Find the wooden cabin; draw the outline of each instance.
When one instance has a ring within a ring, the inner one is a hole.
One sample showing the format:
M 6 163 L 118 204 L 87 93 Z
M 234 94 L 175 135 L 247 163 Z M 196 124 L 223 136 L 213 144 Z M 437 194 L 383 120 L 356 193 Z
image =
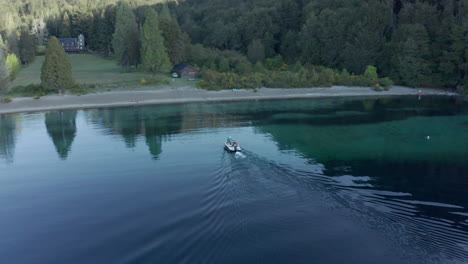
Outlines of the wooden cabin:
M 177 74 L 177 77 L 180 78 L 189 78 L 191 79 L 200 77 L 199 76 L 200 70 L 199 70 L 192 66 L 186 63 L 182 63 L 175 66 L 174 67 L 172 72 Z

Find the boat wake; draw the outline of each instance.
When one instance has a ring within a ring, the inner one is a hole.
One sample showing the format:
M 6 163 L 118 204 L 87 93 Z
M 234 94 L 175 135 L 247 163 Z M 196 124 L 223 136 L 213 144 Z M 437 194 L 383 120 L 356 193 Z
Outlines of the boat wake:
M 322 201 L 329 204 L 329 208 L 349 211 L 352 218 L 371 229 L 376 230 L 389 238 L 395 246 L 402 248 L 403 255 L 414 263 L 418 263 L 422 258 L 424 263 L 463 263 L 468 262 L 468 216 L 466 208 L 461 206 L 427 201 L 419 201 L 409 193 L 405 193 L 383 190 L 374 185 L 373 177 L 345 175 L 333 177 L 324 175 L 322 164 L 309 164 L 299 169 L 286 164 L 280 164 L 257 155 L 247 151 L 235 155 L 223 156 L 221 163 L 222 170 L 218 171 L 220 177 L 225 177 L 230 184 L 239 199 L 258 199 L 258 195 L 262 193 L 268 193 L 275 196 L 292 196 L 304 197 L 310 194 L 320 194 Z M 426 260 L 427 256 L 431 256 L 431 260 Z M 263 199 L 269 199 L 267 194 Z

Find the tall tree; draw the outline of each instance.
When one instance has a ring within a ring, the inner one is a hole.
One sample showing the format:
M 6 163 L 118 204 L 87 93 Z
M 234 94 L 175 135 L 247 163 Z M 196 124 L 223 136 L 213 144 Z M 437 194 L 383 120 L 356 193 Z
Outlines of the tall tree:
M 290 63 L 296 61 L 297 61 L 299 53 L 298 39 L 296 33 L 290 30 L 284 36 L 282 40 L 281 49 L 281 53 L 285 60 Z
M 62 93 L 65 89 L 69 89 L 74 85 L 74 81 L 72 77 L 72 69 L 71 64 L 68 57 L 63 48 L 56 37 L 52 37 L 49 42 L 47 48 L 45 58 L 41 70 L 41 83 L 43 87 L 61 92 Z
M 189 37 L 181 30 L 179 25 L 176 20 L 172 18 L 170 11 L 166 3 L 162 8 L 159 18 L 159 27 L 161 31 L 162 36 L 164 39 L 164 44 L 170 60 L 172 64 L 177 64 L 185 60 L 185 51 L 187 46 L 190 42 Z
M 6 64 L 6 60 L 5 53 L 4 49 L 0 47 L 0 90 L 2 90 L 5 88 L 8 81 L 9 72 Z M 0 36 L 0 40 L 2 43 L 2 41 Z M 1 42 L 0 44 L 2 44 Z
M 70 18 L 68 12 L 65 12 L 62 17 L 60 30 L 61 34 L 60 36 L 63 38 L 68 38 L 72 37 L 72 35 L 71 31 L 72 31 L 71 27 L 71 23 Z
M 26 28 L 23 28 L 21 32 L 20 38 L 18 43 L 21 62 L 24 64 L 28 64 L 34 61 L 35 59 L 36 50 L 36 46 L 35 37 L 28 32 L 30 31 Z
M 139 47 L 138 26 L 136 22 L 135 14 L 129 5 L 125 2 L 121 2 L 118 7 L 116 17 L 115 31 L 114 31 L 112 43 L 114 48 L 115 53 L 117 56 L 119 65 L 130 67 L 132 65 L 137 66 L 139 61 Z
M 424 26 L 420 24 L 415 24 L 413 25 L 405 25 L 401 27 L 402 32 L 404 36 L 401 42 L 397 46 L 399 50 L 398 54 L 395 58 L 395 66 L 397 77 L 404 84 L 415 87 L 420 86 L 426 86 L 431 85 L 431 64 L 429 46 L 429 38 L 426 30 Z
M 170 70 L 171 66 L 169 58 L 164 44 L 164 40 L 159 29 L 158 15 L 156 11 L 152 8 L 148 8 L 145 13 L 145 20 L 141 36 L 142 44 L 142 65 L 144 70 L 150 72 L 165 72 Z
M 20 57 L 19 44 L 18 44 L 19 42 L 18 37 L 16 31 L 11 30 L 11 31 L 6 32 L 6 37 L 5 42 L 7 50 L 9 53 L 13 53 L 16 54 L 17 57 Z
M 40 46 L 44 45 L 46 41 L 47 41 L 49 37 L 49 33 L 45 23 L 43 19 L 37 18 L 33 20 L 31 26 L 31 34 L 35 36 L 36 40 L 36 43 Z

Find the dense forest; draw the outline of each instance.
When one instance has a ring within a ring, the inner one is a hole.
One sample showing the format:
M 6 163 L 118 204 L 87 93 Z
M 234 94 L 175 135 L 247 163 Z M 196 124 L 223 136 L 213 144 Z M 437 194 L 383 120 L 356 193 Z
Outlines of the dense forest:
M 85 34 L 87 48 L 96 53 L 115 55 L 122 66 L 154 71 L 167 71 L 171 66 L 181 62 L 189 62 L 201 68 L 205 79 L 224 83 L 244 76 L 245 87 L 253 87 L 270 82 L 301 86 L 320 84 L 358 85 L 370 80 L 361 80 L 356 76 L 365 75 L 373 77 L 373 71 L 377 71 L 379 76 L 389 77 L 398 84 L 416 87 L 448 87 L 462 89 L 468 82 L 468 4 L 461 0 L 238 0 L 191 0 L 166 2 L 162 0 L 128 0 L 123 4 L 115 0 L 0 0 L 0 79 L 3 83 L 16 72 L 15 57 L 22 64 L 30 63 L 36 54 L 42 54 L 50 36 L 65 37 L 75 37 L 80 34 Z M 147 7 L 153 7 L 156 12 L 149 12 Z

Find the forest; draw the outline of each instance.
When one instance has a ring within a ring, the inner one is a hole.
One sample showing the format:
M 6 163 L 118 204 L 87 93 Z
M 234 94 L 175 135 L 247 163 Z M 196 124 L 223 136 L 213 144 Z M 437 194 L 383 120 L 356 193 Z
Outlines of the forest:
M 210 89 L 215 85 L 223 88 L 242 87 L 249 88 L 262 87 L 305 87 L 339 85 L 387 86 L 394 83 L 412 87 L 430 87 L 453 88 L 463 91 L 468 82 L 468 4 L 461 0 L 220 0 L 180 0 L 176 1 L 154 0 L 130 0 L 123 2 L 115 0 L 0 0 L 0 88 L 12 79 L 21 66 L 30 63 L 36 55 L 43 55 L 48 40 L 54 35 L 59 38 L 85 36 L 87 48 L 94 53 L 105 55 L 113 54 L 120 65 L 129 69 L 157 72 L 168 72 L 172 66 L 182 62 L 188 62 L 201 69 L 203 81 L 199 85 Z

